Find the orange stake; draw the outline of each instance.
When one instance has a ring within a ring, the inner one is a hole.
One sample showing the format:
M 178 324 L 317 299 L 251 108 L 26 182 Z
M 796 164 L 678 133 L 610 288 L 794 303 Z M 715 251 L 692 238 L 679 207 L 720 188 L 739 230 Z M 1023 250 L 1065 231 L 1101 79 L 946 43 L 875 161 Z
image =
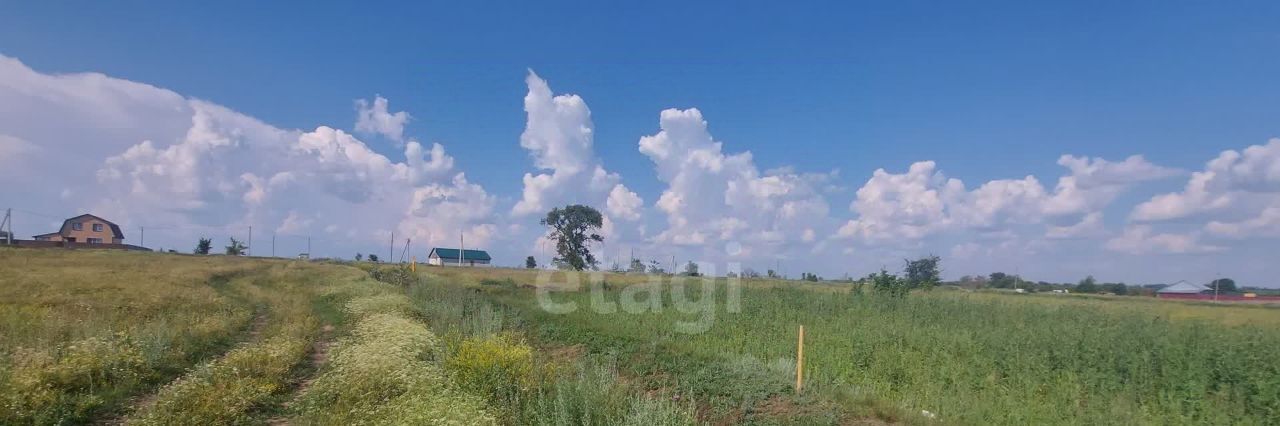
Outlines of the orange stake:
M 796 383 L 795 388 L 797 394 L 801 392 L 803 387 L 803 368 L 804 346 L 804 329 L 803 325 L 800 325 L 799 330 L 797 355 L 796 378 Z

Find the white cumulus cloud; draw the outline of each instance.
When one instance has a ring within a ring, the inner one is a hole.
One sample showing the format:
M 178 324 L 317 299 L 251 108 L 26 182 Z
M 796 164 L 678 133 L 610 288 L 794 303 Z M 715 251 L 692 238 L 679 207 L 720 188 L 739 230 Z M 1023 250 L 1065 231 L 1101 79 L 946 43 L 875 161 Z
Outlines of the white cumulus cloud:
M 405 111 L 390 113 L 388 109 L 389 100 L 381 96 L 375 96 L 375 100 L 371 103 L 363 99 L 356 100 L 357 118 L 354 131 L 369 135 L 381 135 L 399 144 L 404 144 L 404 127 L 412 117 Z
M 458 231 L 482 244 L 493 235 L 492 198 L 479 186 L 468 183 L 439 143 L 428 149 L 411 140 L 403 145 L 403 161 L 378 153 L 348 132 L 325 126 L 309 131 L 278 128 L 214 103 L 184 97 L 172 91 L 97 74 L 50 75 L 36 72 L 15 59 L 0 56 L 0 133 L 35 144 L 39 150 L 23 150 L 29 164 L 60 170 L 30 183 L 29 209 L 69 216 L 79 211 L 93 211 L 131 230 L 148 225 L 147 245 L 188 246 L 198 235 L 240 235 L 247 226 L 331 240 L 330 250 L 377 241 L 379 247 L 391 231 L 424 236 L 425 241 L 455 241 Z M 397 139 L 407 114 L 397 112 L 377 130 Z M 373 117 L 385 112 L 386 99 L 378 98 L 372 109 Z
M 1280 198 L 1280 138 L 1270 140 L 1266 145 L 1253 145 L 1242 151 L 1227 150 L 1206 164 L 1204 170 L 1193 173 L 1183 191 L 1158 195 L 1136 206 L 1129 217 L 1133 220 L 1147 222 L 1181 219 L 1193 216 L 1218 212 L 1235 213 L 1259 211 Z
M 744 245 L 741 253 L 746 254 L 759 251 L 761 245 L 775 245 L 802 240 L 811 227 L 827 227 L 829 206 L 815 184 L 823 175 L 800 175 L 781 168 L 761 175 L 749 152 L 730 154 L 724 153 L 722 143 L 714 140 L 700 111 L 696 109 L 668 109 L 661 112 L 658 133 L 640 138 L 638 149 L 654 163 L 659 179 L 667 185 L 656 204 L 667 217 L 667 228 L 655 237 L 655 242 L 682 245 L 710 245 L 719 247 L 722 242 L 736 241 Z
M 536 168 L 545 172 L 524 174 L 522 198 L 514 205 L 512 212 L 516 217 L 544 213 L 552 208 L 574 203 L 606 207 L 605 212 L 616 221 L 634 221 L 640 219 L 643 202 L 641 197 L 621 183 L 620 175 L 606 171 L 593 149 L 594 126 L 586 102 L 577 95 L 554 95 L 547 82 L 530 70 L 525 80 L 529 90 L 523 101 L 528 120 L 519 145 L 527 150 Z
M 1106 242 L 1105 247 L 1109 250 L 1136 255 L 1151 254 L 1177 254 L 1202 253 L 1222 251 L 1223 247 L 1204 244 L 1199 241 L 1199 235 L 1193 234 L 1159 233 L 1155 231 L 1148 225 L 1132 225 L 1125 228 L 1122 234 Z

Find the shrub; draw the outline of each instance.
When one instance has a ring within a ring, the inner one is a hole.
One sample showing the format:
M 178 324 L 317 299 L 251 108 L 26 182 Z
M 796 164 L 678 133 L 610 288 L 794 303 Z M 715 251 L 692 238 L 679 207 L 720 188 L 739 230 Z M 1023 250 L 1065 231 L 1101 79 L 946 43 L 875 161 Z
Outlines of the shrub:
M 370 275 L 376 280 L 400 286 L 408 286 L 417 282 L 417 276 L 406 266 L 388 266 L 384 267 L 375 267 L 370 270 Z

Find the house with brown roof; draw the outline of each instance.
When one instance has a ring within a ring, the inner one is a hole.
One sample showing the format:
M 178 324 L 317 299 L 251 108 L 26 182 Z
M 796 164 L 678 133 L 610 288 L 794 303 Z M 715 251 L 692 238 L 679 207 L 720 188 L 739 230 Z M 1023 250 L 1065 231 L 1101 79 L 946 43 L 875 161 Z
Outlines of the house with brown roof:
M 100 244 L 123 244 L 124 236 L 119 226 L 100 217 L 90 214 L 84 214 L 65 220 L 60 229 L 56 232 L 32 236 L 36 241 L 57 241 L 77 243 Z

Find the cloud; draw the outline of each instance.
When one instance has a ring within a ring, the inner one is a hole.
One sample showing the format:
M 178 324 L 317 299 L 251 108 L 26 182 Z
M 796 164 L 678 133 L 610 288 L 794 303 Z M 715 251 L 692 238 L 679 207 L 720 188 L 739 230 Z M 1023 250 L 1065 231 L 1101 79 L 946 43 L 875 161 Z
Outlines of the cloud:
M 24 165 L 27 156 L 34 154 L 38 151 L 39 147 L 22 139 L 8 135 L 0 134 L 0 167 L 10 170 L 15 169 L 26 169 Z
M 1183 191 L 1158 195 L 1136 206 L 1130 214 L 1130 220 L 1145 222 L 1176 220 L 1202 214 L 1231 210 L 1237 213 L 1243 210 L 1259 211 L 1274 200 L 1280 199 L 1280 139 L 1272 139 L 1265 145 L 1253 145 L 1240 152 L 1229 149 L 1207 163 L 1203 171 L 1193 173 Z
M 1124 230 L 1123 234 L 1107 241 L 1105 246 L 1108 250 L 1136 255 L 1151 254 L 1181 254 L 1204 253 L 1223 251 L 1223 247 L 1202 244 L 1196 234 L 1155 233 L 1150 225 L 1130 225 Z
M 953 231 L 973 231 L 990 235 L 1012 234 L 1011 225 L 1046 224 L 1049 238 L 1076 238 L 1101 233 L 1100 210 L 1113 202 L 1117 196 L 1140 182 L 1162 179 L 1179 174 L 1177 170 L 1154 165 L 1135 155 L 1117 163 L 1103 159 L 1062 155 L 1057 162 L 1068 169 L 1068 174 L 1061 176 L 1051 193 L 1033 175 L 1018 179 L 991 180 L 970 191 L 961 180 L 946 177 L 932 160 L 913 163 L 905 173 L 897 174 L 879 168 L 859 190 L 849 209 L 858 215 L 839 228 L 836 237 L 875 243 L 918 240 L 939 233 Z M 1073 228 L 1057 226 L 1052 222 L 1079 217 L 1080 224 Z
M 1102 221 L 1103 217 L 1103 212 L 1092 212 L 1087 214 L 1077 223 L 1065 226 L 1048 226 L 1045 237 L 1051 239 L 1076 239 L 1100 237 L 1106 234 L 1106 231 Z
M 905 174 L 893 174 L 878 168 L 866 183 L 857 190 L 855 199 L 849 207 L 858 217 L 847 222 L 837 231 L 837 237 L 854 238 L 870 242 L 877 242 L 901 239 L 916 240 L 951 226 L 953 221 L 948 211 L 948 205 L 957 205 L 965 190 L 962 181 L 947 178 L 937 170 L 934 161 L 914 162 Z
M 634 221 L 640 219 L 643 202 L 640 196 L 620 183 L 620 176 L 605 169 L 593 150 L 594 128 L 586 102 L 577 95 L 554 95 L 547 82 L 532 71 L 526 77 L 528 92 L 524 99 L 527 122 L 519 144 L 529 152 L 535 167 L 550 173 L 524 174 L 522 198 L 513 206 L 512 215 L 523 216 L 544 213 L 554 207 L 577 203 L 606 207 L 604 212 L 617 221 Z
M 381 135 L 395 142 L 399 145 L 404 145 L 404 127 L 412 117 L 406 112 L 402 111 L 394 113 L 388 113 L 388 100 L 381 96 L 376 96 L 372 104 L 363 99 L 356 100 L 357 120 L 354 131 L 369 135 Z
M 148 225 L 147 245 L 186 246 L 198 235 L 234 235 L 249 226 L 297 235 L 333 234 L 329 250 L 376 241 L 379 246 L 392 230 L 425 238 L 424 243 L 456 241 L 457 231 L 464 231 L 480 245 L 493 236 L 492 197 L 477 185 L 468 182 L 439 143 L 426 148 L 412 140 L 403 145 L 404 160 L 390 159 L 347 132 L 322 125 L 310 131 L 278 128 L 214 103 L 184 97 L 171 91 L 98 74 L 45 75 L 34 71 L 14 59 L 0 57 L 0 109 L 17 114 L 0 114 L 0 133 L 36 144 L 41 149 L 27 152 L 28 164 L 53 166 L 65 172 L 43 174 L 31 187 L 30 209 L 50 212 L 92 211 L 114 220 L 129 229 Z M 398 113 L 378 131 L 394 132 L 408 114 Z M 372 115 L 385 113 L 385 99 L 376 99 Z
M 1205 225 L 1205 230 L 1214 235 L 1235 239 L 1280 237 L 1280 206 L 1272 206 L 1266 208 L 1256 216 L 1245 220 L 1235 222 L 1211 221 Z
M 784 169 L 762 174 L 754 163 L 750 152 L 727 154 L 722 150 L 722 144 L 714 140 L 700 111 L 696 109 L 668 109 L 661 112 L 658 133 L 640 138 L 638 149 L 654 163 L 659 179 L 667 185 L 656 205 L 667 217 L 667 228 L 654 238 L 654 242 L 681 245 L 702 245 L 721 246 L 715 243 L 734 241 L 744 244 L 742 254 L 760 253 L 764 247 L 796 242 L 812 229 L 828 227 L 829 206 L 815 186 L 813 177 L 794 173 Z

